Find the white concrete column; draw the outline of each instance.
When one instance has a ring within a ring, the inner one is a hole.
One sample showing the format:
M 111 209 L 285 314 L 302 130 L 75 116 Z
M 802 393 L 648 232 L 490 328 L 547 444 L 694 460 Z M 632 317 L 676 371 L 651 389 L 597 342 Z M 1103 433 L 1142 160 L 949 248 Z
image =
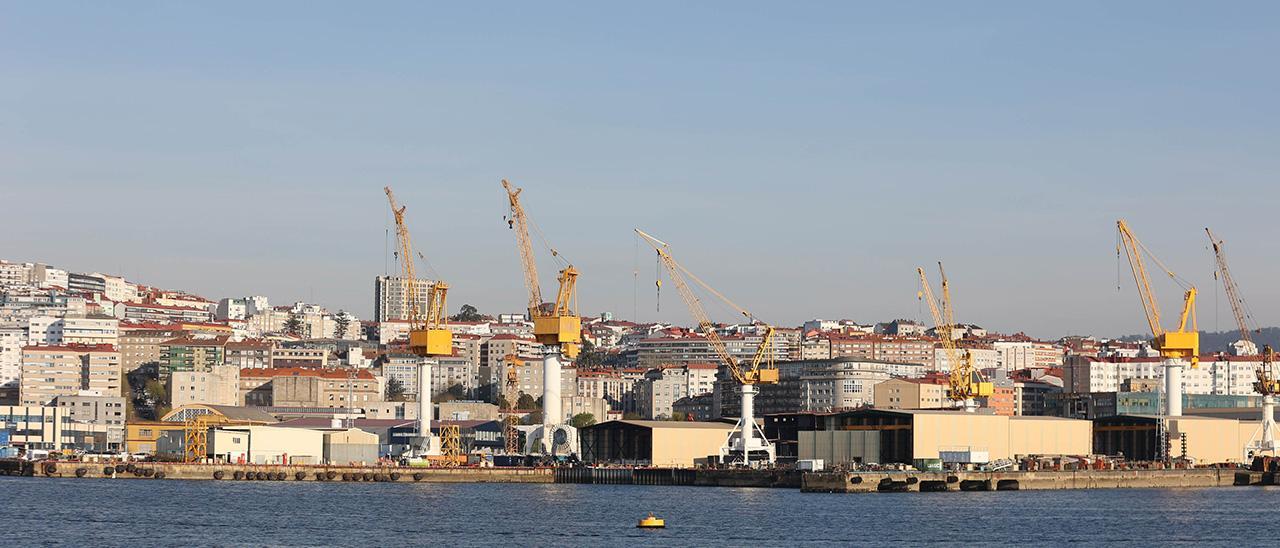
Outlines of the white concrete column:
M 563 421 L 561 405 L 561 367 L 559 359 L 560 347 L 549 347 L 544 350 L 543 365 L 543 400 L 542 405 L 544 426 L 549 427 L 559 425 Z
M 1178 417 L 1182 416 L 1182 378 L 1183 366 L 1180 360 L 1170 359 L 1164 360 L 1165 376 L 1166 417 Z

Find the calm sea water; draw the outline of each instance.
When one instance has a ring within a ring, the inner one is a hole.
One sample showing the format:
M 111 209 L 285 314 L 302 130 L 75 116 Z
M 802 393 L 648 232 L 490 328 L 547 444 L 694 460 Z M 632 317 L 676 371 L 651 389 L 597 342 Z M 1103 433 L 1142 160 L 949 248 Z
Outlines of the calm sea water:
M 4 546 L 260 546 L 451 546 L 740 546 L 915 545 L 935 543 L 966 545 L 1197 545 L 1246 546 L 1275 544 L 1273 507 L 1280 489 L 1251 487 L 1189 490 L 1124 490 L 898 494 L 803 494 L 793 490 L 575 485 L 291 483 L 61 479 L 0 477 L 0 521 Z M 636 530 L 635 521 L 651 510 L 668 521 L 666 530 Z

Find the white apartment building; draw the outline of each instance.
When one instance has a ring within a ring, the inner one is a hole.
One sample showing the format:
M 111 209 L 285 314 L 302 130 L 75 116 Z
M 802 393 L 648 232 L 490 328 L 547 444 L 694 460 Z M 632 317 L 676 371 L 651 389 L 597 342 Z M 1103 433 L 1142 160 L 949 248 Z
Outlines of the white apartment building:
M 409 320 L 410 302 L 415 303 L 419 311 L 425 311 L 431 286 L 433 282 L 429 280 L 418 278 L 413 284 L 413 297 L 410 296 L 408 279 L 396 276 L 378 276 L 375 280 L 374 311 L 376 321 L 383 322 L 390 320 Z
M 999 368 L 1000 361 L 999 352 L 993 349 L 979 348 L 961 348 L 957 350 L 961 356 L 967 350 L 969 353 L 976 369 L 981 370 Z M 951 369 L 951 364 L 947 354 L 946 350 L 939 345 L 935 350 L 935 358 L 932 371 L 949 372 Z
M 115 346 L 119 344 L 119 320 L 109 317 L 64 317 L 36 316 L 28 319 L 28 344 L 39 345 L 51 345 L 74 344 L 97 345 L 103 344 Z
M 0 386 L 6 387 L 18 385 L 21 375 L 22 349 L 28 345 L 27 330 L 24 325 L 13 323 L 15 324 L 0 325 Z
M 33 266 L 31 263 L 13 263 L 5 261 L 0 261 L 0 287 L 6 287 L 25 286 L 31 284 L 31 274 Z
M 1164 377 L 1164 367 L 1159 358 L 1105 358 L 1099 359 L 1073 355 L 1064 367 L 1064 391 L 1077 393 L 1121 391 L 1122 385 L 1130 379 L 1149 379 L 1162 381 Z M 1188 394 L 1248 395 L 1255 394 L 1252 385 L 1259 362 L 1257 356 L 1244 357 L 1234 356 L 1225 357 L 1203 356 L 1197 368 L 1183 367 L 1183 393 Z
M 1007 371 L 1030 368 L 1040 368 L 1061 367 L 1064 359 L 1064 353 L 1061 347 L 1052 343 L 1037 341 L 996 341 L 991 344 L 998 354 L 998 362 L 996 367 Z

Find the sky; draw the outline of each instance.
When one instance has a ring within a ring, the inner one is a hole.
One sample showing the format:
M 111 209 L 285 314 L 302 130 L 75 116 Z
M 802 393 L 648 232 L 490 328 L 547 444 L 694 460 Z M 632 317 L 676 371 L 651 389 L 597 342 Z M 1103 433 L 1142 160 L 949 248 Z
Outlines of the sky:
M 580 270 L 580 312 L 686 323 L 688 315 L 670 283 L 657 295 L 655 255 L 631 233 L 637 226 L 668 242 L 677 261 L 767 322 L 791 326 L 812 318 L 876 321 L 929 318 L 917 297 L 916 267 L 945 261 L 958 321 L 1046 338 L 1071 334 L 1124 335 L 1147 330 L 1127 264 L 1117 262 L 1115 220 L 1124 216 L 1148 248 L 1201 290 L 1200 328 L 1226 331 L 1234 322 L 1215 281 L 1205 225 L 1227 242 L 1233 272 L 1260 325 L 1280 325 L 1276 211 L 1278 206 L 1280 5 L 1273 2 L 644 2 L 376 2 L 0 2 L 0 258 L 124 275 L 133 281 L 217 297 L 265 294 L 277 305 L 302 300 L 371 317 L 374 277 L 387 271 L 389 213 L 382 187 L 390 184 L 405 206 L 415 245 L 450 287 L 450 310 L 468 302 L 488 313 L 521 311 L 526 299 L 501 178 L 524 188 L 524 205 L 550 243 Z M 1176 316 L 1182 290 L 1167 279 L 1154 279 L 1167 318 Z M 539 248 L 544 295 L 554 292 L 555 263 Z M 735 321 L 729 308 L 707 305 L 715 320 Z

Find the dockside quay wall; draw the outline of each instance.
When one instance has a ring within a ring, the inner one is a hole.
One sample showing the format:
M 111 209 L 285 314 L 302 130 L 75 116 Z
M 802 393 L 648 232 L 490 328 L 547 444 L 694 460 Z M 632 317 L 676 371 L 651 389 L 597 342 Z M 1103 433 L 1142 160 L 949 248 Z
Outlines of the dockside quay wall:
M 807 492 L 845 493 L 876 492 L 1033 490 L 1124 488 L 1196 488 L 1229 486 L 1237 484 L 1236 469 L 1202 468 L 1196 469 L 1150 470 L 1060 471 L 1012 472 L 823 472 L 803 474 L 801 490 Z
M 232 481 L 367 481 L 392 482 L 479 483 L 552 483 L 554 479 L 552 468 L 464 468 L 378 467 L 352 466 L 195 464 L 177 463 L 135 463 L 121 464 L 78 462 L 40 462 L 28 467 L 27 474 L 42 477 L 169 479 Z

